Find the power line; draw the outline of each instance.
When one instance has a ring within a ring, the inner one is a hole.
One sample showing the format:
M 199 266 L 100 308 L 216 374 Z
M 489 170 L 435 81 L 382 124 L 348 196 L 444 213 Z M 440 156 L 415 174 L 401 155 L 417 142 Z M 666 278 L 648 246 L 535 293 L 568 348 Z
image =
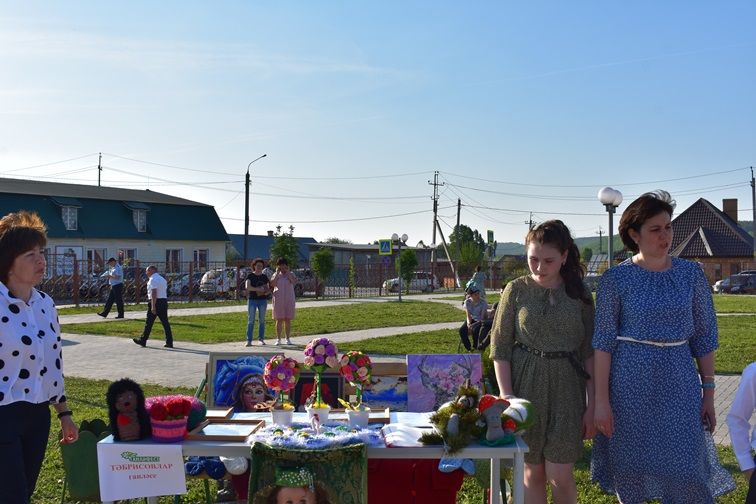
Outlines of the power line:
M 287 219 L 269 220 L 265 220 L 255 219 L 255 222 L 262 223 L 279 223 L 283 221 L 293 224 L 302 224 L 325 223 L 348 222 L 374 220 L 398 217 L 421 214 L 430 212 L 430 210 L 422 210 L 418 211 L 396 214 L 359 218 L 340 219 L 328 220 L 291 220 Z M 243 221 L 245 219 L 228 217 L 219 217 L 223 220 Z M 445 209 L 450 207 L 441 207 Z
M 468 175 L 459 175 L 448 172 L 441 172 L 450 176 L 464 178 L 470 180 L 476 180 L 486 182 L 512 185 L 517 186 L 542 187 L 571 188 L 596 188 L 597 184 L 587 185 L 575 185 L 553 184 L 543 184 L 521 183 L 501 180 L 472 177 Z M 692 179 L 735 172 L 749 169 L 749 167 L 742 167 L 740 168 L 732 169 L 685 177 L 661 180 L 642 182 L 604 184 L 612 186 L 623 186 L 646 185 Z
M 9 170 L 2 173 L 11 173 L 26 170 L 43 167 L 55 165 L 77 160 L 92 156 L 98 155 L 98 153 L 93 153 L 81 156 L 73 158 L 52 162 L 20 168 Z

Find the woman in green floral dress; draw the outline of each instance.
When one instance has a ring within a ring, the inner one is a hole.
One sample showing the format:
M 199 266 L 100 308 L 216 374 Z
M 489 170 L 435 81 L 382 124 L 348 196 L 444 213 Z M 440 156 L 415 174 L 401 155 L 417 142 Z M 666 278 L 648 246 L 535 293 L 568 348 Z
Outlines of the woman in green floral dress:
M 528 263 L 531 274 L 510 282 L 502 294 L 491 333 L 491 354 L 501 395 L 506 398 L 514 396 L 530 400 L 535 410 L 536 422 L 523 436 L 531 451 L 525 456 L 525 502 L 532 504 L 546 503 L 546 484 L 550 484 L 555 504 L 577 503 L 577 492 L 573 474 L 574 463 L 582 457 L 582 439 L 593 437 L 593 386 L 590 376 L 593 367 L 592 340 L 594 308 L 592 298 L 582 281 L 584 273 L 578 251 L 567 227 L 559 219 L 543 223 L 530 231 L 526 238 Z

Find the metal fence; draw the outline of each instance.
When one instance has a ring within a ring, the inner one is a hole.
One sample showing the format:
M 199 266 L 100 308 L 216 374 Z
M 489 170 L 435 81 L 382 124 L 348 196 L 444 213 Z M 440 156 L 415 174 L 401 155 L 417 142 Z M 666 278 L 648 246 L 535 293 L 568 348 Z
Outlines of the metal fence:
M 131 260 L 122 266 L 124 273 L 124 301 L 130 303 L 141 303 L 147 300 L 147 277 L 144 269 L 152 263 L 167 280 L 169 299 L 173 301 L 193 301 L 234 299 L 239 300 L 247 297 L 242 285 L 251 268 L 243 263 L 208 262 L 201 264 L 190 262 L 146 262 Z M 292 269 L 298 279 L 295 289 L 296 297 L 341 298 L 359 298 L 398 295 L 398 275 L 394 265 L 374 264 L 356 266 L 352 269 L 349 264 L 338 264 L 325 282 L 317 278 L 308 266 Z M 79 260 L 76 256 L 50 254 L 47 258 L 48 265 L 46 274 L 39 288 L 53 297 L 58 304 L 78 304 L 104 303 L 110 291 L 107 277 L 108 267 L 100 261 Z M 434 274 L 431 263 L 422 263 L 416 268 L 410 283 L 402 282 L 402 290 L 412 293 L 455 292 L 455 277 L 449 264 L 441 262 L 436 265 Z M 493 288 L 499 285 L 498 275 L 489 276 L 486 287 Z

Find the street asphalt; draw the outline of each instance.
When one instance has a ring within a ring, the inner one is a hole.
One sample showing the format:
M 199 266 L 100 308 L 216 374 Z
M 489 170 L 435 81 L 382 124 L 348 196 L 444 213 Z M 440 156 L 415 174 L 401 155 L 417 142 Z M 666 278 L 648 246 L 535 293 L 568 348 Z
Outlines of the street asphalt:
M 239 342 L 208 344 L 174 341 L 174 349 L 163 348 L 164 341 L 162 327 L 156 322 L 146 348 L 139 347 L 128 338 L 66 333 L 63 325 L 63 340 L 66 376 L 110 380 L 129 377 L 140 383 L 151 383 L 174 387 L 180 386 L 197 387 L 205 376 L 205 370 L 210 352 L 245 352 L 270 355 L 281 352 L 301 360 L 304 346 L 317 335 L 294 337 L 291 345 L 275 346 L 274 332 L 271 327 L 267 333 L 266 345 L 260 345 L 256 339 L 252 347 L 246 347 L 246 305 L 203 308 L 170 308 L 169 316 L 204 315 L 218 313 L 240 313 Z M 716 375 L 716 385 L 715 406 L 718 422 L 714 437 L 717 444 L 730 444 L 725 418 L 731 406 L 739 381 L 739 375 Z M 457 328 L 461 322 L 452 322 L 396 327 L 386 327 L 321 335 L 331 339 L 336 343 L 425 331 Z M 331 306 L 370 302 L 388 302 L 395 298 L 370 298 L 366 299 L 346 299 L 311 301 L 298 301 L 298 308 L 313 306 Z M 95 314 L 59 316 L 61 324 L 102 322 L 114 318 L 103 319 Z M 427 294 L 411 298 L 447 303 L 462 308 L 459 299 L 445 299 L 439 294 Z M 405 362 L 404 356 L 390 356 L 370 355 L 375 362 Z M 125 312 L 126 318 L 144 320 L 145 314 L 141 312 Z

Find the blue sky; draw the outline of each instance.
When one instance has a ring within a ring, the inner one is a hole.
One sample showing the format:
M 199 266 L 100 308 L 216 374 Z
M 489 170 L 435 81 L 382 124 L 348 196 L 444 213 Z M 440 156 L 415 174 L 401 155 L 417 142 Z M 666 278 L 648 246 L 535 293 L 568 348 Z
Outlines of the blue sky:
M 456 220 L 457 198 L 462 200 L 461 222 L 483 232 L 492 228 L 498 241 L 522 241 L 531 211 L 536 222 L 560 217 L 581 237 L 607 230 L 607 217 L 595 194 L 607 184 L 624 192 L 626 203 L 639 193 L 662 187 L 672 192 L 681 211 L 701 196 L 720 207 L 722 198 L 739 198 L 740 218 L 750 220 L 750 166 L 755 164 L 756 2 L 721 2 L 395 2 L 16 2 L 0 0 L 0 175 L 96 184 L 97 152 L 103 152 L 103 185 L 155 190 L 214 205 L 229 233 L 243 233 L 245 171 L 249 162 L 266 152 L 267 157 L 252 165 L 251 233 L 294 224 L 295 234 L 323 239 L 335 236 L 363 244 L 396 233 L 409 235 L 409 243 L 432 242 L 432 172 L 439 170 L 441 227 L 447 237 Z

